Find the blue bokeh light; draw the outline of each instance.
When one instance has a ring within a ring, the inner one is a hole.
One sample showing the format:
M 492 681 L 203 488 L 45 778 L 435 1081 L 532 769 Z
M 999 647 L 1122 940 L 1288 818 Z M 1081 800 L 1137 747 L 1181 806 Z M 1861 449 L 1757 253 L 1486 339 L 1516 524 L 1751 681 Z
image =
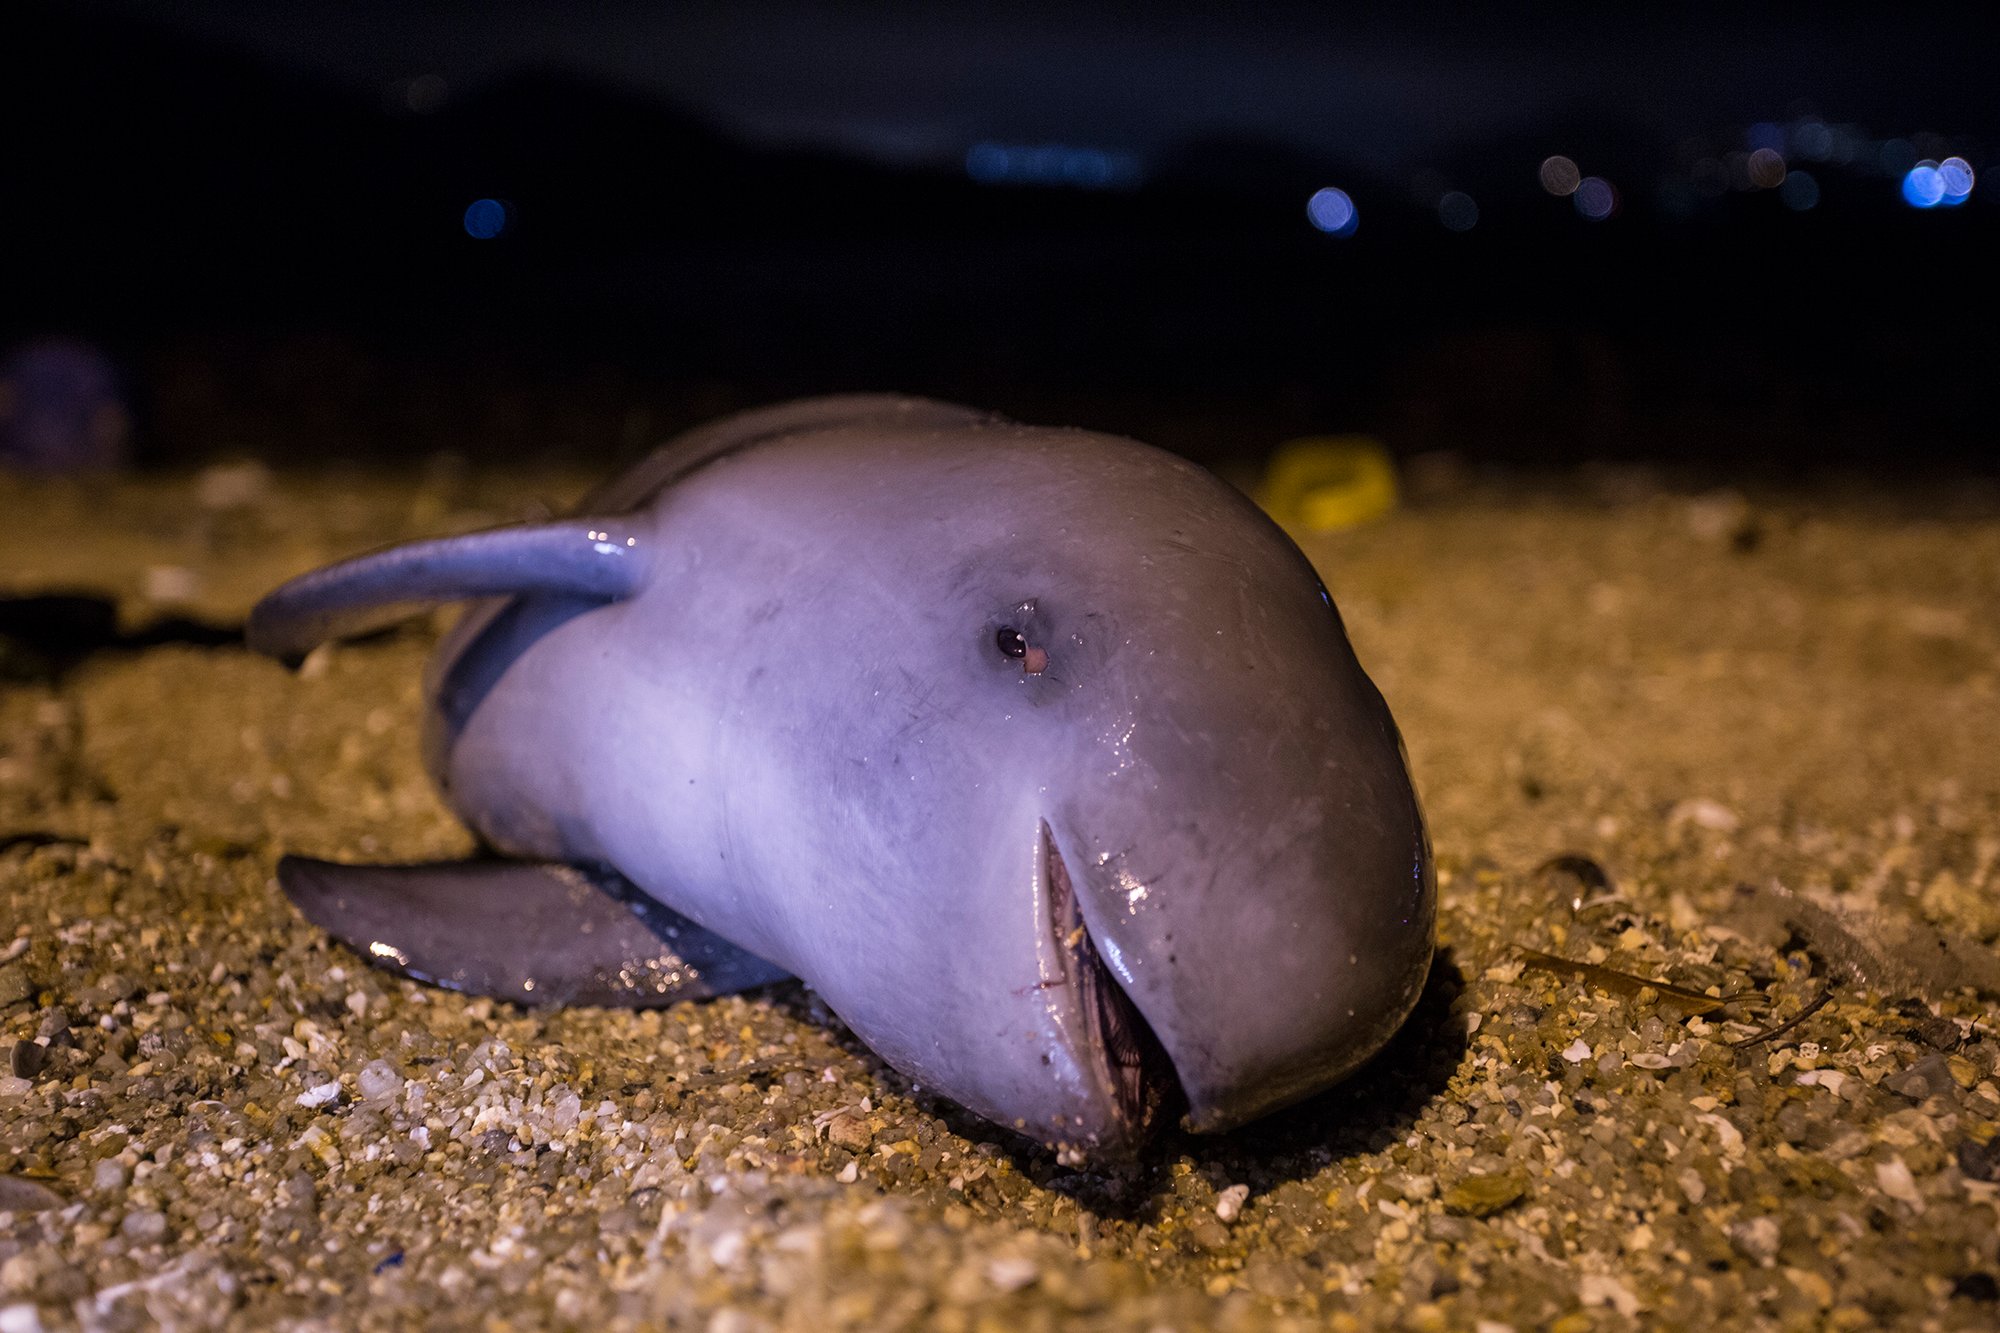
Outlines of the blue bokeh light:
M 1937 168 L 1942 190 L 1942 203 L 1947 206 L 1955 206 L 1963 203 L 1970 197 L 1975 183 L 1975 175 L 1970 163 L 1962 157 L 1947 157 Z
M 1903 178 L 1901 189 L 1903 200 L 1915 208 L 1928 209 L 1937 206 L 1945 197 L 1945 185 L 1937 164 L 1929 161 L 1924 161 L 1911 168 Z
M 1571 198 L 1579 214 L 1590 221 L 1601 221 L 1610 218 L 1617 209 L 1618 200 L 1617 193 L 1611 184 L 1603 179 L 1593 176 L 1582 179 Z
M 1789 208 L 1795 211 L 1807 211 L 1815 207 L 1820 201 L 1820 187 L 1813 176 L 1803 170 L 1793 170 L 1788 173 L 1778 188 L 1779 199 Z
M 1345 191 L 1335 187 L 1325 187 L 1318 190 L 1309 198 L 1306 209 L 1308 219 L 1318 231 L 1343 238 L 1352 235 L 1358 227 L 1358 211 L 1352 199 Z
M 1137 186 L 1143 174 L 1139 159 L 1129 154 L 1094 148 L 1057 144 L 1013 145 L 983 140 L 968 148 L 963 165 L 968 176 L 979 183 L 1076 187 L 1086 189 L 1110 189 Z
M 1479 212 L 1476 201 L 1466 193 L 1459 191 L 1449 191 L 1441 197 L 1438 204 L 1438 215 L 1441 222 L 1448 230 L 1461 233 L 1468 231 L 1478 224 Z
M 463 216 L 463 227 L 468 236 L 481 240 L 493 239 L 503 234 L 509 227 L 511 220 L 511 209 L 502 201 L 491 198 L 483 198 L 474 201 L 466 209 Z

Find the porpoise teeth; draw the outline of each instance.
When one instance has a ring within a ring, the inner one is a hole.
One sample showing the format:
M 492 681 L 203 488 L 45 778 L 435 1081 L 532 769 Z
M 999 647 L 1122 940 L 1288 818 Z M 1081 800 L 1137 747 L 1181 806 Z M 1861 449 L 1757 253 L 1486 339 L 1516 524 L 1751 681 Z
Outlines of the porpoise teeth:
M 1145 1019 L 1104 964 L 1081 914 L 1074 884 L 1055 841 L 1044 828 L 1052 932 L 1063 949 L 1066 978 L 1082 1021 L 1088 1060 L 1111 1097 L 1120 1125 L 1133 1148 L 1149 1137 L 1163 1110 L 1178 1097 L 1179 1084 L 1170 1060 Z

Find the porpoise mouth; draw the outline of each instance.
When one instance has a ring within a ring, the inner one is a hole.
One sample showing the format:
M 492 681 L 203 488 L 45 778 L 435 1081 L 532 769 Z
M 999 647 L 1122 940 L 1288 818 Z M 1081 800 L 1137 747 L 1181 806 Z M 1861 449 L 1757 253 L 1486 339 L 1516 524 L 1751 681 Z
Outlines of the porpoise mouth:
M 1113 1141 L 1091 1144 L 1097 1152 L 1136 1153 L 1160 1122 L 1178 1117 L 1185 1099 L 1171 1060 L 1152 1029 L 1103 960 L 1085 922 L 1071 876 L 1051 833 L 1043 826 L 1051 927 L 1075 1009 L 1079 1061 L 1096 1077 L 1112 1108 L 1116 1122 Z

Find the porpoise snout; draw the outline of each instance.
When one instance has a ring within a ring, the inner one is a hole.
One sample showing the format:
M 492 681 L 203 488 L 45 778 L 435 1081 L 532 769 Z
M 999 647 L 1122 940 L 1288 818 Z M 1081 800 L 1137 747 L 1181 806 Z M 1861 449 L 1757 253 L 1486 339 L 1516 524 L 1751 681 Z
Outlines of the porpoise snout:
M 1096 950 L 1172 1065 L 1191 1129 L 1225 1130 L 1329 1087 L 1377 1052 L 1413 1008 L 1427 973 L 1434 941 L 1436 887 L 1424 824 L 1395 725 L 1329 616 L 1275 635 L 1258 680 L 1229 679 L 1209 655 L 1190 654 L 1178 688 L 1152 687 L 1119 725 L 1099 730 L 1114 741 L 1084 759 L 1091 786 L 1066 802 L 1055 835 L 1082 885 L 1078 900 Z

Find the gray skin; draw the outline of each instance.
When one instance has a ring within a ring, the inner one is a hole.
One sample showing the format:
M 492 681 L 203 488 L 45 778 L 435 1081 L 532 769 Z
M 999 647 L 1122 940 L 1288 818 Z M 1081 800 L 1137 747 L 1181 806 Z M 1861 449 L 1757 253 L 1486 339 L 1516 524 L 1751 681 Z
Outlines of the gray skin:
M 741 985 L 788 972 L 806 980 L 870 1048 L 917 1084 L 1084 1160 L 1127 1154 L 1178 1107 L 1194 1131 L 1225 1130 L 1330 1086 L 1380 1049 L 1416 1002 L 1434 947 L 1435 888 L 1426 836 L 1394 721 L 1352 653 L 1333 603 L 1299 549 L 1250 502 L 1197 467 L 1137 442 L 1083 431 L 1031 428 L 942 403 L 845 396 L 746 413 L 685 436 L 585 503 L 586 518 L 396 549 L 287 584 L 252 616 L 251 642 L 282 657 L 375 623 L 385 605 L 510 592 L 474 607 L 433 660 L 425 755 L 452 808 L 496 851 L 514 858 L 613 867 L 641 891 L 747 954 Z M 407 926 L 432 954 L 507 917 L 504 900 Z M 402 900 L 374 899 L 370 921 L 341 932 L 380 957 Z

